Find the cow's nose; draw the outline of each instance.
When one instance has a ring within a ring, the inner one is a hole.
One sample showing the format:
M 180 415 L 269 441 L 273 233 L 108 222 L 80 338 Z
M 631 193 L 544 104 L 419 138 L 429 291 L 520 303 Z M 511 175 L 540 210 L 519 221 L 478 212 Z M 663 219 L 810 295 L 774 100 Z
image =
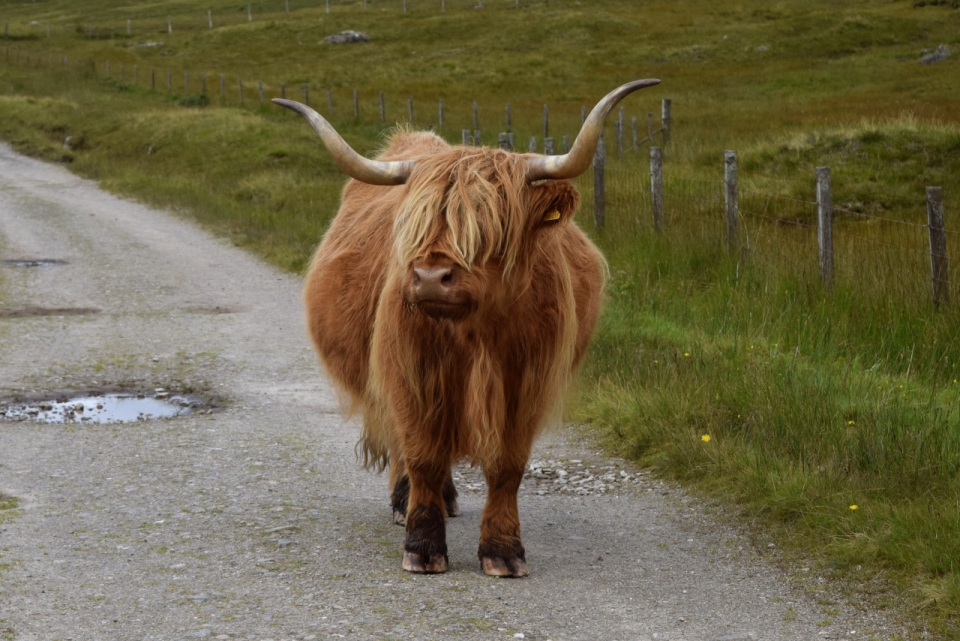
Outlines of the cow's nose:
M 417 297 L 421 300 L 441 300 L 449 297 L 449 290 L 456 284 L 456 275 L 452 267 L 413 267 L 413 284 Z

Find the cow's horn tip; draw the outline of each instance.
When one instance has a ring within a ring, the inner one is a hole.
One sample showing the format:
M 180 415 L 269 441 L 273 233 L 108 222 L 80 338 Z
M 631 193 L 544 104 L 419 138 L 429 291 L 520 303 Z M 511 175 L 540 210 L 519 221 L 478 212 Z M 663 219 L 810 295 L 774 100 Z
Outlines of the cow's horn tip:
M 287 99 L 279 98 L 272 98 L 272 102 L 283 107 L 296 111 L 299 111 L 298 107 L 301 105 L 295 101 Z

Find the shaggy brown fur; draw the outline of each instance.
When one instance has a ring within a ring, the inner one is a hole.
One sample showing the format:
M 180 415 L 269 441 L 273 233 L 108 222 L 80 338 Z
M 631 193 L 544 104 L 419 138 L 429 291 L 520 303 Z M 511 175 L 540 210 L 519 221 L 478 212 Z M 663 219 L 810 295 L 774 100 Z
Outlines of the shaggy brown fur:
M 365 465 L 382 469 L 389 463 L 394 509 L 406 511 L 405 569 L 417 572 L 443 572 L 447 567 L 444 518 L 457 502 L 450 477 L 451 465 L 462 458 L 482 467 L 490 488 L 482 519 L 479 553 L 484 573 L 518 577 L 526 574 L 516 495 L 537 432 L 560 417 L 560 403 L 573 371 L 583 356 L 599 312 L 605 265 L 598 251 L 571 221 L 580 197 L 567 180 L 527 184 L 521 156 L 496 149 L 450 146 L 432 134 L 399 132 L 379 159 L 415 160 L 417 165 L 406 184 L 394 187 L 374 186 L 350 180 L 344 189 L 341 209 L 313 258 L 304 293 L 310 333 L 324 366 L 350 399 L 351 409 L 362 413 L 364 425 L 361 443 Z M 418 274 L 444 273 L 443 295 L 420 295 Z

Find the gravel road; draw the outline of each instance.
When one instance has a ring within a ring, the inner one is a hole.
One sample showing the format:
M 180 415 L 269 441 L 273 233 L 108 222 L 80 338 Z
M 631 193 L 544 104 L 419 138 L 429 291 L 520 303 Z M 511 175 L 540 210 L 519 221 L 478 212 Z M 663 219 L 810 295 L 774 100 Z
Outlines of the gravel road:
M 804 580 L 788 580 L 769 562 L 767 541 L 754 547 L 677 488 L 585 448 L 566 432 L 552 433 L 540 443 L 519 500 L 531 577 L 510 581 L 481 575 L 476 550 L 484 491 L 482 475 L 468 467 L 457 468 L 463 515 L 449 522 L 450 572 L 436 576 L 410 575 L 399 567 L 403 529 L 392 524 L 386 477 L 363 472 L 354 458 L 358 427 L 341 419 L 335 394 L 321 372 L 307 340 L 299 301 L 300 279 L 270 267 L 184 220 L 99 191 L 95 184 L 0 146 L 0 259 L 57 259 L 64 263 L 44 266 L 0 265 L 0 401 L 34 403 L 89 390 L 191 391 L 212 409 L 177 418 L 121 424 L 66 423 L 0 420 L 0 492 L 19 498 L 19 508 L 0 517 L 0 639 L 378 639 L 689 640 L 891 638 L 895 629 L 882 617 L 830 596 L 829 587 L 810 570 Z

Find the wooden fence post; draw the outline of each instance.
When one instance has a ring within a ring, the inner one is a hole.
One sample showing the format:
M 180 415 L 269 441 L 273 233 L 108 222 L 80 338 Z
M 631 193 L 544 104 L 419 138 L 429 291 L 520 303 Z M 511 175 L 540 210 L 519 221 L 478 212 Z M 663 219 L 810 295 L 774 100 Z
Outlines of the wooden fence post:
M 131 35 L 131 20 L 129 19 L 127 19 L 127 31 L 126 29 L 127 35 Z
M 473 133 L 474 136 L 473 141 L 475 147 L 481 147 L 482 145 L 481 131 L 477 128 Z
M 831 173 L 829 167 L 816 167 L 816 183 L 819 261 L 822 281 L 828 288 L 833 282 L 834 260 L 832 230 L 832 212 Z
M 543 124 L 544 140 L 549 136 L 549 108 L 547 104 L 543 104 Z
M 353 93 L 353 100 L 354 112 L 355 118 L 359 118 L 359 105 L 358 90 L 354 88 Z
M 528 150 L 529 153 L 536 153 L 537 149 L 537 140 L 535 136 L 531 136 L 529 139 Z
M 498 134 L 498 147 L 504 150 L 511 151 L 513 150 L 511 145 L 509 136 L 507 132 L 502 132 Z
M 409 122 L 412 123 L 414 122 L 414 103 L 412 95 L 408 97 L 408 110 Z
M 477 101 L 473 101 L 472 105 L 473 115 L 473 129 L 475 130 L 479 129 L 479 113 Z
M 263 85 L 262 81 L 258 81 L 258 89 L 259 101 L 262 107 L 264 101 Z
M 623 151 L 624 116 L 624 108 L 622 105 L 619 109 L 618 118 L 616 125 L 618 159 L 622 159 Z
M 470 130 L 466 129 L 462 129 L 462 146 L 470 146 Z
M 515 136 L 514 132 L 508 132 L 509 146 L 511 151 L 515 149 Z
M 650 157 L 651 197 L 654 229 L 659 232 L 663 230 L 664 220 L 664 207 L 662 173 L 662 151 L 660 147 L 653 146 L 649 147 Z
M 510 103 L 506 103 L 505 112 L 506 124 L 506 128 L 507 132 L 512 132 L 512 116 L 511 107 Z
M 155 90 L 155 70 L 152 66 L 150 69 L 150 74 L 151 90 Z
M 170 92 L 172 91 L 172 72 L 169 68 L 167 71 L 167 91 Z
M 554 147 L 554 137 L 545 137 L 544 140 L 544 155 L 554 155 L 555 152 Z
M 735 150 L 725 150 L 724 155 L 725 178 L 724 176 L 725 190 L 726 220 L 727 234 L 727 249 L 732 252 L 739 247 L 738 238 L 738 196 L 737 173 L 737 159 Z
M 212 15 L 212 11 L 208 9 L 208 28 L 211 29 L 213 28 Z
M 325 2 L 325 6 L 326 12 L 328 15 L 330 12 L 330 0 L 326 0 Z
M 930 247 L 933 299 L 936 306 L 949 302 L 949 279 L 948 264 L 942 195 L 941 187 L 926 187 L 926 193 Z
M 309 86 L 305 83 L 302 88 L 303 90 L 304 100 L 304 104 L 309 107 Z
M 167 25 L 167 27 L 168 33 L 172 33 L 172 20 L 170 16 L 168 16 Z
M 569 138 L 566 134 L 562 138 L 562 150 L 563 154 L 564 154 L 568 153 L 570 149 Z
M 285 12 L 288 13 L 290 12 L 289 5 L 289 0 L 285 0 Z
M 280 89 L 281 97 L 282 99 L 286 99 L 285 85 L 284 83 L 280 83 Z
M 251 5 L 252 4 L 248 3 L 247 8 L 248 22 L 252 22 L 252 10 Z
M 671 99 L 662 99 L 661 123 L 661 127 L 663 134 L 663 141 L 664 145 L 669 144 L 671 133 Z
M 444 103 L 443 99 L 439 99 L 438 108 L 438 128 L 442 129 L 444 126 Z
M 381 123 L 385 123 L 386 118 L 385 117 L 385 100 L 384 93 L 381 89 L 379 92 L 379 103 L 380 117 Z
M 605 219 L 605 177 L 604 173 L 605 159 L 605 145 L 602 132 L 598 143 L 593 162 L 594 170 L 594 219 L 595 227 L 599 229 L 604 227 Z
M 638 151 L 638 122 L 635 116 L 631 118 L 632 138 L 632 147 L 633 151 Z

